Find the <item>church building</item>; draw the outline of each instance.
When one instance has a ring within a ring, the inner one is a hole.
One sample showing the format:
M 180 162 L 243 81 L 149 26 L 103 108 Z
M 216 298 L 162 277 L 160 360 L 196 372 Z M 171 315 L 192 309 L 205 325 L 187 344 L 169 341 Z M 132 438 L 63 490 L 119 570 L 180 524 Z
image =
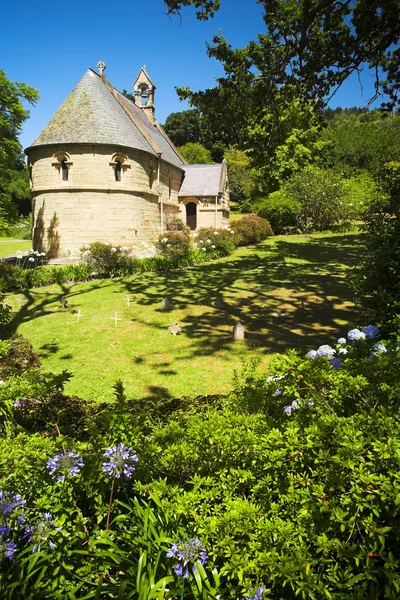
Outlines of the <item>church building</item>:
M 165 230 L 173 217 L 179 217 L 193 230 L 203 227 L 221 228 L 229 224 L 229 192 L 226 161 L 221 164 L 203 165 L 188 165 L 155 118 L 155 87 L 144 66 L 133 84 L 135 102 L 130 100 L 113 87 L 104 74 L 106 66 L 101 60 L 97 65 L 98 73 L 89 68 L 81 79 L 31 146 L 26 149 L 32 193 L 33 245 L 35 250 L 44 251 L 51 257 L 64 256 L 68 248 L 77 249 L 94 241 L 109 242 L 115 245 L 130 246 L 140 241 L 151 242 Z

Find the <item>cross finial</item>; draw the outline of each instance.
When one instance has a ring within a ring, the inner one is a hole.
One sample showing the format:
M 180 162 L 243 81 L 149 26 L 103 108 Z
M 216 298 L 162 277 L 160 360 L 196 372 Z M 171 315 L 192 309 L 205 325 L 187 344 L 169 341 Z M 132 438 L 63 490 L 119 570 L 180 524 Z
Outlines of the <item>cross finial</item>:
M 107 65 L 102 61 L 101 60 L 97 63 L 96 67 L 99 71 L 100 75 L 102 75 L 105 70 Z

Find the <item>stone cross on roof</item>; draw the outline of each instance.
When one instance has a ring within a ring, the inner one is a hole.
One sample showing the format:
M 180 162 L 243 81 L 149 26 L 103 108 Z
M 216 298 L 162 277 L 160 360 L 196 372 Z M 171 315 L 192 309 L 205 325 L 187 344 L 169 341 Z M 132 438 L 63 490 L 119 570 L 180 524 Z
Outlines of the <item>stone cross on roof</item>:
M 102 75 L 105 70 L 107 65 L 102 61 L 101 60 L 97 63 L 96 67 L 99 71 L 100 75 Z

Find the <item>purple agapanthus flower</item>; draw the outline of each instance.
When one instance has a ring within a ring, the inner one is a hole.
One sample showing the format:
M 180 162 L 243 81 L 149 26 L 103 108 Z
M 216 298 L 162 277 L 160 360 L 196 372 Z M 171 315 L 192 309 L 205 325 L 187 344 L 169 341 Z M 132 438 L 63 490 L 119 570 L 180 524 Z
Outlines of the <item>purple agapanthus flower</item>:
M 14 541 L 12 540 L 6 540 L 0 536 L 0 562 L 6 558 L 10 559 L 11 561 L 16 551 L 16 545 Z
M 0 489 L 0 515 L 7 516 L 5 515 L 10 515 L 13 511 L 26 503 L 19 494 L 14 494 Z
M 126 448 L 125 444 L 119 444 L 116 446 L 107 448 L 107 449 L 104 453 L 104 457 L 109 459 L 108 461 L 104 462 L 102 467 L 103 471 L 109 474 L 110 478 L 120 478 L 121 474 L 125 474 L 125 477 L 130 478 L 135 470 L 134 463 L 138 462 L 138 457 L 131 448 Z
M 336 352 L 337 351 L 328 345 L 323 345 L 318 348 L 318 349 L 316 353 L 316 358 L 327 357 L 331 359 Z
M 199 539 L 195 538 L 191 538 L 187 539 L 183 539 L 177 542 L 174 542 L 166 554 L 167 558 L 174 558 L 178 560 L 178 564 L 174 568 L 175 573 L 180 577 L 187 579 L 189 576 L 189 567 L 191 567 L 192 571 L 196 573 L 196 567 L 195 562 L 198 561 L 203 565 L 207 562 L 208 556 Z
M 249 595 L 245 596 L 243 600 L 262 600 L 264 591 L 267 589 L 261 586 L 260 587 L 252 589 L 249 591 Z
M 357 328 L 350 330 L 348 333 L 348 339 L 352 341 L 356 341 L 367 338 L 366 337 L 366 334 L 358 329 Z
M 9 535 L 13 530 L 14 529 L 10 526 L 4 525 L 5 524 L 1 525 L 0 526 L 0 536 L 2 536 L 4 538 L 8 537 Z
M 340 369 L 342 367 L 343 363 L 344 362 L 340 359 L 335 357 L 329 361 L 331 366 L 336 369 Z
M 374 339 L 379 332 L 379 328 L 376 326 L 371 324 L 369 325 L 364 327 L 362 331 L 368 339 Z
M 288 415 L 292 414 L 293 410 L 292 406 L 290 405 L 288 405 L 283 408 L 283 410 L 284 414 Z
M 14 401 L 13 406 L 15 408 L 23 408 L 25 405 L 25 400 L 23 399 L 19 399 Z
M 53 458 L 49 459 L 47 465 L 50 475 L 55 475 L 58 482 L 63 482 L 68 475 L 75 476 L 79 474 L 84 465 L 83 460 L 80 455 L 70 450 L 69 452 L 56 454 Z
M 312 359 L 315 359 L 317 356 L 317 351 L 313 350 L 309 350 L 311 351 L 307 352 L 306 356 Z
M 54 531 L 60 532 L 63 528 L 59 527 L 55 527 L 55 520 L 53 518 L 51 513 L 43 513 L 34 524 L 29 524 L 26 526 L 23 538 L 29 542 L 33 542 L 33 547 L 31 551 L 33 553 L 40 552 L 42 545 L 48 541 L 50 548 L 53 548 L 55 545 L 50 538 Z
M 338 343 L 339 345 L 343 345 L 347 343 L 347 342 L 346 338 L 342 337 L 338 339 Z

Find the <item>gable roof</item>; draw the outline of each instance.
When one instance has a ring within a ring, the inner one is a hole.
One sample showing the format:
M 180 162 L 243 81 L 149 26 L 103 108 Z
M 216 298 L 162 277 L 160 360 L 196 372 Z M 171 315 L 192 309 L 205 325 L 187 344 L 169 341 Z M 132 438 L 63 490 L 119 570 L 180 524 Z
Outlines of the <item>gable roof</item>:
M 142 110 L 112 87 L 106 80 L 89 68 L 84 75 L 33 143 L 31 147 L 54 144 L 107 144 L 128 147 L 145 151 L 155 156 L 161 152 L 163 160 L 182 168 L 185 162 L 171 142 L 164 137 L 157 127 L 151 123 Z
M 223 163 L 210 165 L 206 164 L 193 164 L 184 166 L 185 174 L 183 182 L 179 193 L 179 197 L 198 196 L 216 196 L 222 193 L 226 177 L 226 160 Z

